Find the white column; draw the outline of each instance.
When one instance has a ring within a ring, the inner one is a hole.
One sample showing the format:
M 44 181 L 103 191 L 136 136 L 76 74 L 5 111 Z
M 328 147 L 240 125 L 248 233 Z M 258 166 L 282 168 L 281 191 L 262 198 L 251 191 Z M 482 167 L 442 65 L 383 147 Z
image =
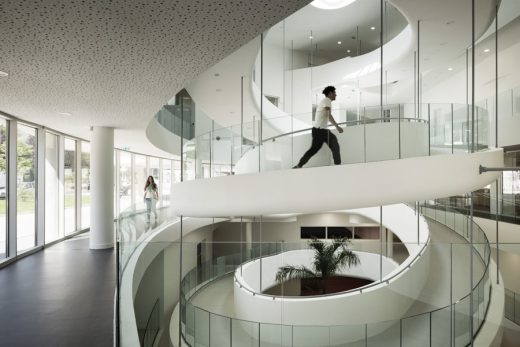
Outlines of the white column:
M 114 129 L 103 127 L 93 127 L 91 141 L 91 211 L 90 220 L 90 249 L 98 249 L 111 248 L 114 244 L 114 209 L 113 205 L 114 199 Z

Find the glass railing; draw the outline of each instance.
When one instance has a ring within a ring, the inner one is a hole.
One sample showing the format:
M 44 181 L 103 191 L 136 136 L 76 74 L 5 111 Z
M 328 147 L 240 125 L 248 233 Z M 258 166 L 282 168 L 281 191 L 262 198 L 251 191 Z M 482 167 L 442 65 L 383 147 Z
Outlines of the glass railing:
M 361 163 L 449 153 L 481 151 L 488 148 L 489 140 L 488 113 L 486 109 L 476 106 L 473 121 L 470 106 L 462 104 L 423 104 L 418 115 L 414 104 L 394 104 L 383 106 L 372 106 L 332 110 L 332 113 L 345 132 L 340 135 L 334 127 L 329 127 L 339 141 L 342 164 Z M 289 169 L 297 164 L 302 156 L 310 147 L 311 141 L 310 132 L 313 122 L 313 113 L 305 113 L 271 118 L 266 116 L 260 121 L 258 116 L 252 121 L 237 125 L 215 129 L 189 140 L 184 140 L 183 151 L 185 162 L 185 175 L 188 179 L 213 177 L 272 170 Z M 307 165 L 308 167 L 332 165 L 334 161 L 331 153 L 328 149 L 314 156 Z
M 503 196 L 497 200 L 496 197 L 491 195 L 488 190 L 473 192 L 473 210 L 474 216 L 491 219 L 496 219 L 497 201 L 498 203 L 498 220 L 505 222 L 519 224 L 520 222 L 520 194 L 509 194 L 509 196 Z M 436 202 L 441 205 L 447 206 L 469 216 L 471 199 L 469 195 L 467 196 L 454 196 L 440 199 L 436 199 Z
M 520 294 L 506 288 L 505 291 L 505 317 L 516 324 L 520 325 Z
M 144 347 L 150 347 L 154 346 L 155 341 L 159 332 L 160 326 L 160 322 L 161 316 L 159 310 L 160 306 L 159 305 L 160 302 L 157 298 L 147 321 L 146 327 L 145 327 L 141 344 Z
M 176 222 L 176 218 L 171 207 L 164 207 L 151 210 L 149 215 L 145 203 L 140 203 L 131 206 L 120 213 L 116 223 L 117 231 L 116 235 L 117 255 L 116 267 L 117 275 L 116 322 L 116 338 L 117 344 L 122 346 L 129 345 L 124 339 L 125 337 L 135 335 L 132 343 L 139 343 L 145 346 L 151 346 L 155 337 L 158 324 L 164 317 L 160 307 L 156 308 L 151 306 L 141 312 L 134 314 L 139 317 L 130 317 L 129 313 L 134 311 L 128 307 L 134 300 L 129 298 L 133 295 L 133 279 L 135 268 L 127 269 L 128 265 L 134 254 L 139 247 L 145 248 L 150 245 L 145 241 L 148 236 L 156 230 Z M 133 320 L 134 324 L 127 324 Z M 126 293 L 121 293 L 126 289 Z
M 420 298 L 408 297 L 413 303 L 404 315 L 398 319 L 366 322 L 362 324 L 329 325 L 297 325 L 240 319 L 237 312 L 230 309 L 233 305 L 221 298 L 233 297 L 233 286 L 237 285 L 233 273 L 244 270 L 249 262 L 275 256 L 280 258 L 279 265 L 283 266 L 289 258 L 289 251 L 306 249 L 303 242 L 268 242 L 264 243 L 250 242 L 204 242 L 203 246 L 187 243 L 182 245 L 186 254 L 198 254 L 196 258 L 207 258 L 206 262 L 200 262 L 185 274 L 181 282 L 180 309 L 180 326 L 184 342 L 191 346 L 265 346 L 332 346 L 336 345 L 415 346 L 466 346 L 472 341 L 471 333 L 476 334 L 485 319 L 490 298 L 490 276 L 489 271 L 490 247 L 483 230 L 468 217 L 448 208 L 424 203 L 420 208 L 422 214 L 450 229 L 452 242 L 436 241 L 430 245 L 430 251 L 434 253 L 430 271 L 431 282 L 426 283 Z M 354 251 L 372 248 L 374 253 L 387 257 L 399 266 L 407 256 L 404 243 L 382 243 L 377 239 L 354 239 L 350 248 Z M 405 288 L 411 288 L 418 285 L 413 278 L 403 277 L 395 280 Z M 286 317 L 280 311 L 272 313 L 273 320 L 283 322 Z M 384 316 L 384 308 L 372 307 L 373 317 Z M 272 300 L 279 301 L 282 308 L 288 297 L 272 295 Z M 219 300 L 215 300 L 211 290 L 219 290 Z M 267 289 L 261 287 L 258 297 L 264 295 Z M 409 294 L 404 291 L 400 295 L 405 297 Z M 442 269 L 442 277 L 436 269 Z M 347 307 L 344 314 L 350 314 Z M 363 290 L 358 295 L 365 295 Z
M 170 207 L 165 207 L 157 208 L 149 214 L 145 203 L 138 203 L 128 208 L 121 212 L 117 220 L 117 237 L 119 264 L 118 273 L 120 278 L 124 270 L 129 259 L 135 250 L 144 240 L 149 233 L 156 228 L 168 223 L 175 221 L 175 215 L 173 211 Z

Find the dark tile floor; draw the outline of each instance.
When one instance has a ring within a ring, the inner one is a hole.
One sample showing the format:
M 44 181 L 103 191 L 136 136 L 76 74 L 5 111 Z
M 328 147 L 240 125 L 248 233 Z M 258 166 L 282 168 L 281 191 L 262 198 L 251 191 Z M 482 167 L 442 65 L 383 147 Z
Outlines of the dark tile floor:
M 89 250 L 88 233 L 60 243 L 22 259 L 0 270 L 0 346 L 113 346 L 113 316 L 115 281 L 114 250 Z

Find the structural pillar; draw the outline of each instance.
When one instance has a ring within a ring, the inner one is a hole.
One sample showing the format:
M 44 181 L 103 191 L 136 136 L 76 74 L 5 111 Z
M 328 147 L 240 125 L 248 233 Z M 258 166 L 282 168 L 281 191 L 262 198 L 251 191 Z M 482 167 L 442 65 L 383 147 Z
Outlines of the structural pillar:
M 104 249 L 114 247 L 114 141 L 114 129 L 105 127 L 93 127 L 91 139 L 91 165 L 90 169 L 91 195 L 90 230 L 90 249 Z

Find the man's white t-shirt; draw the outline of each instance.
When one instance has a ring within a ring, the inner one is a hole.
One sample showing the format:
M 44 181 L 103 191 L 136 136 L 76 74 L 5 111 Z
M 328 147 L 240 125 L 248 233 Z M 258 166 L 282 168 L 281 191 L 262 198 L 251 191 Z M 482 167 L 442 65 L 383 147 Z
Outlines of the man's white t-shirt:
M 319 104 L 316 110 L 315 120 L 313 126 L 316 128 L 326 129 L 328 126 L 329 111 L 325 109 L 326 107 L 331 108 L 331 104 L 332 100 L 327 97 L 325 97 Z

